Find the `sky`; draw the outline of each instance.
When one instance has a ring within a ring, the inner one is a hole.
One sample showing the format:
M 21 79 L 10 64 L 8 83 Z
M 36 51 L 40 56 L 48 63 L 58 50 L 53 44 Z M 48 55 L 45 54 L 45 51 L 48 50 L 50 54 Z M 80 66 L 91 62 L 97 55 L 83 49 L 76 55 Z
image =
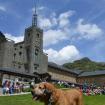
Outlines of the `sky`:
M 44 43 L 44 52 L 48 54 L 48 58 L 50 62 L 54 62 L 58 64 L 63 64 L 67 62 L 72 62 L 75 60 L 80 59 L 84 57 L 88 57 L 92 60 L 100 62 L 105 62 L 105 0 L 54 0 L 37 0 L 37 5 L 38 23 L 38 27 L 40 27 L 44 32 L 44 39 L 43 37 Z M 0 30 L 4 33 L 6 37 L 15 41 L 15 42 L 19 42 L 23 40 L 24 36 L 24 29 L 32 25 L 32 16 L 34 8 L 34 1 L 32 0 L 0 0 Z

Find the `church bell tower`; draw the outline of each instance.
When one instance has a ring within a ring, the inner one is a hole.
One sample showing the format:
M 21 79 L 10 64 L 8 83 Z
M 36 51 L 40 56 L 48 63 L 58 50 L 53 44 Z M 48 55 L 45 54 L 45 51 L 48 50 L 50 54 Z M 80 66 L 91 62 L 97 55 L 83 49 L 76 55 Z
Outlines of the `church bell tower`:
M 36 4 L 35 2 L 35 5 L 34 10 L 35 8 L 32 18 L 32 25 L 29 27 L 25 29 L 25 35 L 24 39 L 25 47 L 25 56 L 26 54 L 25 59 L 25 66 L 26 72 L 33 73 L 37 73 L 42 74 L 47 72 L 48 64 L 48 59 L 47 55 L 43 52 L 43 30 L 39 28 L 37 23 L 38 23 L 37 17 Z

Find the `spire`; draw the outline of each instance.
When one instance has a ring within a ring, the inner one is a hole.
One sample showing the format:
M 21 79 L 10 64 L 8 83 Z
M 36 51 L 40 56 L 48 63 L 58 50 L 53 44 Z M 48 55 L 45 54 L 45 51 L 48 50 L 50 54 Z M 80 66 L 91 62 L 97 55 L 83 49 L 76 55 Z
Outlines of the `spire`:
M 35 0 L 34 1 L 34 10 L 32 20 L 32 26 L 37 26 L 37 12 L 36 8 L 37 2 L 35 2 Z M 36 1 L 37 1 L 38 0 L 36 0 Z

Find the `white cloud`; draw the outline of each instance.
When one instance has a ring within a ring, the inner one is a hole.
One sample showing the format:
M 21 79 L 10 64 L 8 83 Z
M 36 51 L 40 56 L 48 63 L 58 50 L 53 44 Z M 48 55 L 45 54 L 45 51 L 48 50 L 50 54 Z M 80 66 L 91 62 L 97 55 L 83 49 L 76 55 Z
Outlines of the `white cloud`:
M 83 19 L 79 19 L 75 25 L 73 26 L 72 27 L 70 19 L 73 14 L 74 16 L 75 11 L 71 10 L 68 11 L 63 13 L 61 13 L 58 17 L 55 12 L 51 13 L 48 17 L 44 16 L 40 16 L 39 21 L 39 25 L 43 30 L 44 28 L 45 33 L 44 31 L 44 46 L 50 46 L 48 45 L 56 44 L 60 41 L 61 41 L 72 39 L 69 41 L 73 41 L 81 39 L 91 40 L 94 39 L 101 37 L 101 36 L 103 32 L 103 31 L 98 25 L 90 23 L 86 23 Z
M 42 6 L 37 9 L 39 10 L 43 10 L 47 7 Z
M 66 40 L 68 37 L 67 38 L 68 32 L 67 28 L 69 27 L 64 26 L 66 27 L 61 29 L 59 26 L 59 17 L 61 17 L 61 18 L 64 17 L 68 17 L 70 14 L 70 12 L 67 12 L 63 13 L 59 16 L 58 15 L 58 19 L 56 16 L 56 12 L 55 14 L 54 12 L 50 14 L 49 17 L 41 16 L 40 15 L 39 21 L 39 25 L 43 30 L 44 28 L 44 46 L 47 46 L 58 43 L 59 41 Z
M 80 38 L 91 39 L 95 39 L 101 37 L 103 32 L 101 28 L 99 28 L 96 24 L 84 23 L 84 20 L 83 19 L 79 19 L 78 23 L 77 24 L 77 29 L 76 29 L 78 34 L 80 34 Z
M 71 45 L 67 45 L 69 46 L 66 46 L 60 50 L 58 51 L 55 50 L 51 48 L 47 50 L 43 50 L 46 51 L 44 52 L 48 54 L 49 61 L 54 62 L 58 64 L 63 64 L 67 62 L 71 62 L 75 60 L 80 58 L 80 54 L 78 50 L 75 46 Z
M 40 27 L 45 30 L 51 29 L 52 28 L 58 24 L 57 22 L 56 13 L 55 14 L 54 12 L 50 14 L 49 17 L 43 16 L 39 16 L 38 19 L 39 23 L 38 21 Z
M 70 22 L 69 17 L 73 15 L 74 13 L 74 11 L 68 11 L 63 13 L 62 13 L 57 17 L 55 12 L 54 14 L 54 12 L 49 15 L 50 16 L 46 18 L 45 16 L 41 16 L 39 19 L 39 24 L 40 22 L 39 26 L 43 29 L 45 30 L 44 35 L 44 46 L 47 46 L 58 43 L 60 41 L 67 40 L 68 38 L 69 35 L 70 37 L 70 29 L 67 28 L 71 28 L 69 26 Z
M 50 19 L 46 18 L 42 17 L 44 18 L 40 18 L 39 20 L 39 24 L 40 22 L 39 26 L 44 29 L 47 29 L 52 27 L 52 23 L 51 23 Z
M 76 12 L 72 10 L 70 10 L 66 12 L 60 14 L 59 19 L 66 18 L 70 17 L 71 16 Z
M 0 11 L 1 11 L 5 12 L 6 10 L 7 9 L 3 6 L 0 6 Z
M 6 38 L 10 39 L 16 42 L 16 43 L 19 42 L 23 41 L 24 37 L 25 36 L 14 36 L 10 34 L 6 33 L 5 34 Z
M 76 12 L 71 10 L 64 13 L 61 13 L 59 17 L 59 26 L 61 27 L 65 27 L 66 25 L 66 27 L 70 24 L 70 20 L 68 19 Z
M 59 41 L 67 39 L 67 36 L 65 32 L 59 29 L 57 30 L 49 30 L 45 32 L 44 33 L 44 46 L 48 46 L 49 45 L 58 43 Z

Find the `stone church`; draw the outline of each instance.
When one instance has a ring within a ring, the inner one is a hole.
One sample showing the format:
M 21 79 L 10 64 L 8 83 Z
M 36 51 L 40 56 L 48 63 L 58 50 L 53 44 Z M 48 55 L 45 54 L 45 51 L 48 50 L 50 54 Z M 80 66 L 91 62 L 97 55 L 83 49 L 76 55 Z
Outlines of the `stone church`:
M 47 55 L 43 52 L 43 30 L 37 27 L 36 13 L 35 15 L 34 13 L 33 17 L 32 26 L 31 26 L 26 29 L 25 30 L 24 37 L 24 41 L 18 43 L 14 43 L 14 41 L 6 39 L 5 37 L 4 40 L 1 41 L 0 46 L 0 67 L 7 68 L 11 68 L 15 70 L 22 71 L 20 72 L 32 73 L 36 72 L 37 73 L 43 73 L 47 72 L 48 63 L 48 59 Z M 2 35 L 1 38 L 2 39 L 3 39 Z

